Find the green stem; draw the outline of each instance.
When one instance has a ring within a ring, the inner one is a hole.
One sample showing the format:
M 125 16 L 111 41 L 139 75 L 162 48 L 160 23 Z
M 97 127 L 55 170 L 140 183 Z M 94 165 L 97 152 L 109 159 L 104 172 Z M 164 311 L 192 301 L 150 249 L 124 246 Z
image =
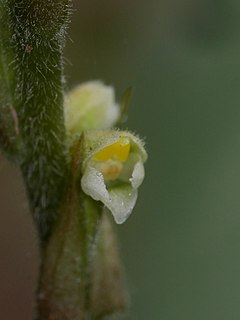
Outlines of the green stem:
M 2 0 L 1 11 L 8 30 L 2 33 L 9 36 L 4 53 L 7 58 L 13 57 L 9 66 L 12 77 L 11 83 L 14 87 L 11 92 L 14 110 L 16 110 L 23 145 L 21 157 L 21 166 L 35 220 L 38 226 L 41 239 L 46 241 L 57 215 L 62 199 L 67 171 L 64 142 L 65 138 L 65 133 L 63 113 L 63 87 L 62 52 L 64 41 L 64 34 L 69 12 L 69 0 Z
M 6 8 L 4 2 L 0 6 L 0 39 L 1 37 L 0 46 L 0 147 L 4 154 L 12 160 L 17 160 L 13 158 L 18 155 L 19 135 L 18 121 L 16 111 L 13 106 L 13 94 L 15 86 L 13 82 L 13 71 L 9 66 L 13 60 L 13 55 L 10 49 L 10 35 L 8 25 L 8 17 L 6 13 Z
M 1 114 L 0 117 L 0 148 L 2 151 L 10 160 L 15 161 L 17 160 L 17 158 L 19 150 L 20 142 L 18 141 L 16 136 L 14 135 L 9 134 L 9 127 L 6 127 L 5 123 L 7 123 L 1 118 Z
M 60 218 L 53 231 L 43 257 L 39 289 L 39 319 L 50 320 L 74 320 L 83 320 L 90 319 L 90 303 L 91 277 L 91 263 L 93 255 L 93 249 L 98 226 L 100 220 L 102 208 L 101 205 L 82 193 L 80 186 L 80 145 L 76 144 L 71 169 L 71 176 L 65 202 L 62 209 Z

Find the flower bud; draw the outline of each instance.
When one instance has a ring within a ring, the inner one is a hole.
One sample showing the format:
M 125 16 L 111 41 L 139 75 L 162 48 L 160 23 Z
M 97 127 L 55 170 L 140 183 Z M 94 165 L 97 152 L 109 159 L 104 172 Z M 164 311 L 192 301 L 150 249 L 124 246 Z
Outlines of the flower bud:
M 108 129 L 115 125 L 120 115 L 120 110 L 118 105 L 115 101 L 115 96 L 113 87 L 105 85 L 100 81 L 90 81 L 77 86 L 67 96 L 65 100 L 65 122 L 67 135 L 70 139 L 86 130 L 95 129 Z

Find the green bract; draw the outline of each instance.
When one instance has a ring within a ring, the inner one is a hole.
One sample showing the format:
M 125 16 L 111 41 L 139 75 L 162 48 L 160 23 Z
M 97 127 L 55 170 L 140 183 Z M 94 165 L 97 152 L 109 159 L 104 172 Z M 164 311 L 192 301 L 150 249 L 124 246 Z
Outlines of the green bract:
M 116 223 L 121 224 L 126 220 L 131 213 L 136 203 L 138 191 L 137 190 L 144 178 L 144 168 L 143 163 L 147 160 L 147 155 L 142 142 L 139 138 L 125 131 L 118 131 L 95 131 L 87 132 L 84 137 L 84 149 L 85 151 L 83 163 L 81 184 L 83 191 L 94 199 L 103 203 L 112 213 Z

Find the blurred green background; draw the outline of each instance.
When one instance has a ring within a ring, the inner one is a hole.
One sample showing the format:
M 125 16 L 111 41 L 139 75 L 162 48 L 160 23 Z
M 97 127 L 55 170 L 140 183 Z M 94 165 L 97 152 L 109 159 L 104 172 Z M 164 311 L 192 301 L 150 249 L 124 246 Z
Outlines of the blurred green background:
M 126 127 L 146 138 L 149 159 L 146 166 L 146 180 L 141 188 L 138 204 L 128 222 L 117 227 L 121 252 L 124 262 L 131 299 L 130 310 L 120 319 L 139 320 L 240 320 L 240 124 L 240 2 L 236 0 L 124 0 L 83 0 L 74 2 L 72 19 L 65 51 L 65 70 L 68 89 L 85 80 L 100 79 L 115 87 L 118 100 L 128 86 L 133 86 L 135 90 Z M 2 160 L 0 164 L 1 196 L 0 235 L 1 239 L 0 252 L 0 319 L 30 320 L 32 313 L 32 291 L 35 284 L 38 259 L 34 230 L 24 203 L 24 196 L 18 172 Z

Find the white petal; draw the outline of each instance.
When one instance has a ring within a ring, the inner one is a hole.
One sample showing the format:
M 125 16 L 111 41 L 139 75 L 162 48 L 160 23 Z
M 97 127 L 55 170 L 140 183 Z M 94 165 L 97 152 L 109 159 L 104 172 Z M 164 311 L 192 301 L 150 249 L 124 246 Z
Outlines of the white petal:
M 131 213 L 136 203 L 137 197 L 137 190 L 133 190 L 132 187 L 126 184 L 118 187 L 110 188 L 109 193 L 104 182 L 104 179 L 102 174 L 92 167 L 89 167 L 84 174 L 81 181 L 81 185 L 84 192 L 95 200 L 100 201 L 110 210 L 113 215 L 114 219 L 116 223 L 121 224 L 126 220 Z
M 114 219 L 117 224 L 121 224 L 124 223 L 131 213 L 136 203 L 137 197 L 137 190 L 133 190 L 130 186 L 126 185 L 122 185 L 124 186 L 112 188 L 109 190 L 110 198 L 110 199 L 104 201 L 104 203 L 109 210 L 110 210 L 113 215 Z
M 104 201 L 109 200 L 109 194 L 106 188 L 104 181 L 103 175 L 94 168 L 93 167 L 89 167 L 85 172 L 81 180 L 81 185 L 83 190 L 87 195 L 91 196 L 94 200 L 101 201 L 104 203 Z
M 138 161 L 135 165 L 133 170 L 132 177 L 130 179 L 131 184 L 133 188 L 133 189 L 137 189 L 142 183 L 145 175 L 145 172 L 144 167 L 141 161 Z

